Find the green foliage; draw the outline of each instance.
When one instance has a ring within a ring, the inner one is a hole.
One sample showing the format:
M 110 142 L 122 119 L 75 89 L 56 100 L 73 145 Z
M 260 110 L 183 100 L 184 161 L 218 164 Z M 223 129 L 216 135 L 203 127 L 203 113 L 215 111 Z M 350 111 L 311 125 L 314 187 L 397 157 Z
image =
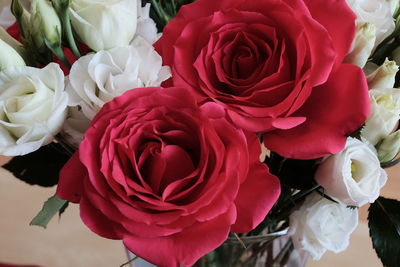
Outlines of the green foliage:
M 194 2 L 196 0 L 146 0 L 142 1 L 142 5 L 144 5 L 149 2 L 151 5 L 150 17 L 156 22 L 159 32 L 161 32 L 166 25 L 171 19 L 175 17 L 181 6 Z
M 68 204 L 69 203 L 65 200 L 60 199 L 58 196 L 54 195 L 45 202 L 42 209 L 33 219 L 30 224 L 31 225 L 36 225 L 41 227 L 46 228 L 50 220 L 58 213 L 61 215 L 65 210 Z
M 6 169 L 12 173 L 17 178 L 31 185 L 38 185 L 48 187 L 56 185 L 58 181 L 58 175 L 60 170 L 69 159 L 70 155 L 64 153 L 64 148 L 60 144 L 52 143 L 52 144 L 45 146 L 36 151 L 23 156 L 16 156 L 9 162 L 2 167 Z
M 396 200 L 380 197 L 370 206 L 369 210 L 368 223 L 373 244 L 373 246 L 378 256 L 381 260 L 384 266 L 391 267 L 396 267 L 400 266 L 400 202 Z

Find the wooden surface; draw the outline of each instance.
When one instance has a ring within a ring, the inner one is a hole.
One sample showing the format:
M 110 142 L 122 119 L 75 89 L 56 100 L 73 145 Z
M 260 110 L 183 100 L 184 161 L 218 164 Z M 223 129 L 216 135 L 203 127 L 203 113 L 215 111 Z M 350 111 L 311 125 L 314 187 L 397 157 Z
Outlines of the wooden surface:
M 14 178 L 5 169 L 0 169 L 0 262 L 19 264 L 35 264 L 45 267 L 108 267 L 119 266 L 126 261 L 125 251 L 120 241 L 109 240 L 101 238 L 94 234 L 84 226 L 79 217 L 79 211 L 77 205 L 70 205 L 60 221 L 56 219 L 52 221 L 46 229 L 33 226 L 29 226 L 29 222 L 40 209 L 43 202 L 55 193 L 55 188 L 43 188 L 35 186 L 30 186 Z M 368 234 L 368 230 L 365 221 L 366 215 L 365 211 L 367 207 L 363 207 L 361 214 L 361 223 L 352 237 L 350 246 L 348 250 L 340 254 L 326 253 L 320 261 L 316 262 L 310 260 L 306 267 L 330 267 L 334 266 L 349 267 L 357 266 L 370 267 L 378 267 L 382 265 L 375 255 Z M 395 198 L 399 196 L 400 184 L 400 166 L 389 170 L 389 181 L 382 192 L 385 196 Z

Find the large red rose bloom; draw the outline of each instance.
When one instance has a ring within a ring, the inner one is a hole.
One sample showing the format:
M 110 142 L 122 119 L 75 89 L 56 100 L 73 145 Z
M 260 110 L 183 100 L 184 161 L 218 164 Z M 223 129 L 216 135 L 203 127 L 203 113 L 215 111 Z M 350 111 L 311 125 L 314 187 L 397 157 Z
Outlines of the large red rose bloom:
M 176 88 L 140 88 L 129 91 L 105 105 L 93 120 L 77 152 L 61 171 L 57 194 L 60 198 L 79 203 L 81 218 L 92 231 L 104 237 L 123 240 L 126 246 L 137 255 L 159 266 L 175 267 L 192 265 L 203 255 L 213 250 L 223 243 L 230 232 L 249 232 L 261 222 L 277 199 L 280 192 L 279 180 L 268 172 L 267 166 L 259 161 L 260 145 L 257 137 L 233 126 L 226 118 L 224 109 L 213 103 L 207 103 L 199 108 L 188 90 Z
M 161 38 L 156 44 L 157 51 L 162 55 L 164 64 L 171 66 L 173 75 L 172 81 L 175 86 L 185 87 L 193 93 L 200 102 L 213 101 L 226 108 L 231 119 L 239 126 L 249 131 L 265 133 L 264 142 L 268 148 L 286 157 L 305 159 L 316 158 L 324 155 L 341 151 L 345 144 L 346 136 L 361 126 L 369 113 L 368 90 L 364 74 L 360 68 L 341 63 L 353 40 L 355 29 L 355 16 L 343 0 L 198 0 L 194 3 L 182 7 L 177 16 L 166 27 Z

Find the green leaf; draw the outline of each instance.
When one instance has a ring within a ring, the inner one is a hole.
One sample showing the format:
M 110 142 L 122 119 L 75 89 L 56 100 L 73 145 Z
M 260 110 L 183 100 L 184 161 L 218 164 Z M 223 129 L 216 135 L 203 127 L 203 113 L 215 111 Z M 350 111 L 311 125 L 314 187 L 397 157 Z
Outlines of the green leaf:
M 12 174 L 17 178 L 31 185 L 38 185 L 48 187 L 56 185 L 58 181 L 59 172 L 66 162 L 69 160 L 70 156 L 60 144 L 54 143 L 42 147 L 38 150 L 23 156 L 16 156 L 9 162 L 2 167 L 13 173 Z
M 400 266 L 400 202 L 396 200 L 380 197 L 369 207 L 368 223 L 373 244 L 373 246 L 378 256 L 381 260 L 384 266 L 391 267 L 396 267 Z
M 33 219 L 30 223 L 30 225 L 35 225 L 40 226 L 44 228 L 46 228 L 49 222 L 56 214 L 60 212 L 60 216 L 65 209 L 68 204 L 68 201 L 60 199 L 57 195 L 54 195 L 45 202 L 42 209 Z

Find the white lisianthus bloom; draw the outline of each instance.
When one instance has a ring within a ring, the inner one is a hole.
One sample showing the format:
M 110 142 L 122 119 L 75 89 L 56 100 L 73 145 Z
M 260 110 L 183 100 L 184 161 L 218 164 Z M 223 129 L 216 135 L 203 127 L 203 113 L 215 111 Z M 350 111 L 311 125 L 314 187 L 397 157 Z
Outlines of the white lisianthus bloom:
M 365 125 L 361 132 L 361 136 L 373 145 L 375 145 L 384 138 L 393 132 L 397 126 L 400 116 L 400 89 L 390 88 L 386 88 L 382 89 L 373 89 L 369 91 L 371 108 L 370 109 L 370 114 L 366 121 Z
M 353 11 L 357 16 L 357 22 L 366 22 L 374 24 L 376 28 L 376 38 L 375 47 L 380 43 L 389 35 L 393 32 L 395 28 L 395 24 L 392 15 L 392 5 L 390 1 L 384 0 L 346 0 L 348 4 Z
M 162 58 L 148 42 L 137 36 L 131 46 L 113 48 L 107 51 L 102 51 L 84 56 L 78 59 L 73 65 L 70 72 L 68 85 L 66 89 L 70 97 L 69 106 L 79 106 L 87 120 L 91 120 L 102 107 L 107 102 L 129 90 L 136 88 L 158 86 L 171 76 L 169 67 L 162 65 Z M 81 119 L 78 120 L 84 123 Z M 69 119 L 66 123 L 69 124 Z
M 349 246 L 349 238 L 351 234 L 355 229 L 358 224 L 358 210 L 349 208 L 346 205 L 329 200 L 316 193 L 313 193 L 307 197 L 305 201 L 299 209 L 293 212 L 290 216 L 290 222 L 289 231 L 296 249 L 308 252 L 314 260 L 319 260 L 327 250 L 337 253 L 344 251 Z
M 137 21 L 137 0 L 72 0 L 70 7 L 71 21 L 74 29 L 82 41 L 92 49 L 95 51 L 106 50 L 116 47 L 128 45 L 133 38 L 136 31 Z
M 324 160 L 318 168 L 315 174 L 315 179 L 325 190 L 328 195 L 338 199 L 345 204 L 359 207 L 367 203 L 373 203 L 379 196 L 380 190 L 387 181 L 387 175 L 380 165 L 375 148 L 371 145 L 365 143 L 357 139 L 348 137 L 345 149 L 340 153 L 330 156 Z
M 135 36 L 139 36 L 141 37 L 151 44 L 155 43 L 157 40 L 159 36 L 157 33 L 157 29 L 156 24 L 150 16 L 150 7 L 151 7 L 150 3 L 148 3 L 143 7 L 141 7 L 141 0 L 138 0 L 138 13 L 137 28 Z
M 16 21 L 10 10 L 11 0 L 1 0 L 0 3 L 0 26 L 6 28 L 7 28 L 12 25 Z
M 345 63 L 353 64 L 363 68 L 367 62 L 372 52 L 376 39 L 376 27 L 371 23 L 359 23 L 357 26 L 357 31 L 351 48 L 345 59 Z
M 68 100 L 68 96 L 64 90 L 64 75 L 58 64 L 52 63 L 41 69 L 29 67 L 11 67 L 0 73 L 0 154 L 9 156 L 22 155 L 30 153 L 51 142 L 53 138 L 61 129 L 66 116 L 66 111 Z

